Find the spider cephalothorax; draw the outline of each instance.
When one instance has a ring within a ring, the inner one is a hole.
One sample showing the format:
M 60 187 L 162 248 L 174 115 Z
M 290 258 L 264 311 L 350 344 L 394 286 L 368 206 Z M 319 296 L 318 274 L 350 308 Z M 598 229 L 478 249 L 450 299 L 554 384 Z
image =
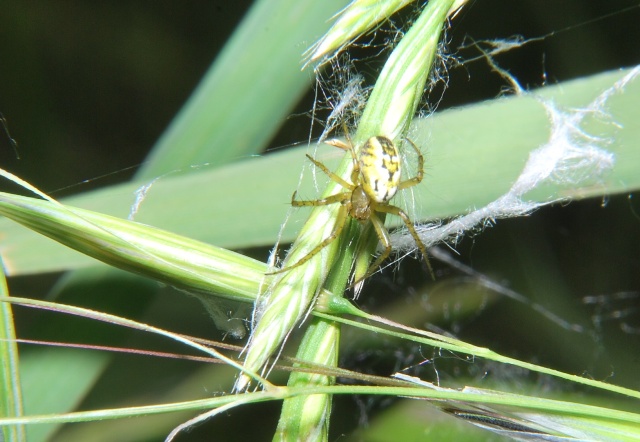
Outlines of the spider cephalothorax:
M 341 205 L 332 233 L 306 255 L 293 264 L 270 273 L 272 274 L 281 273 L 304 264 L 338 237 L 344 228 L 348 215 L 362 223 L 371 222 L 378 238 L 384 247 L 384 250 L 378 257 L 360 280 L 364 279 L 374 273 L 391 252 L 390 236 L 382 220 L 376 213 L 392 214 L 400 217 L 412 236 L 425 260 L 426 264 L 431 272 L 425 246 L 419 238 L 411 221 L 403 210 L 387 203 L 398 191 L 419 184 L 423 179 L 424 159 L 416 145 L 407 139 L 418 155 L 418 168 L 416 177 L 401 182 L 401 164 L 399 152 L 392 140 L 384 136 L 377 136 L 367 139 L 357 155 L 353 145 L 347 135 L 347 142 L 335 139 L 326 143 L 349 152 L 354 160 L 350 183 L 332 172 L 322 163 L 308 155 L 308 159 L 332 180 L 343 187 L 345 191 L 322 199 L 314 200 L 296 200 L 296 191 L 292 197 L 292 206 L 321 206 L 340 203 Z

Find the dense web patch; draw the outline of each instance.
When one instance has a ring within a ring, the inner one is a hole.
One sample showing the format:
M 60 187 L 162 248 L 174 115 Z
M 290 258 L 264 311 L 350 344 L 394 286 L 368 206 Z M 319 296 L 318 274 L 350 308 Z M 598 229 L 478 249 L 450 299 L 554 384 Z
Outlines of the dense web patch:
M 562 110 L 551 101 L 537 98 L 545 108 L 552 128 L 548 142 L 530 153 L 527 163 L 512 187 L 504 194 L 486 206 L 454 219 L 444 224 L 426 224 L 416 227 L 423 243 L 432 246 L 442 242 L 455 243 L 466 233 L 493 224 L 495 219 L 516 217 L 528 214 L 542 206 L 562 201 L 562 197 L 540 202 L 524 198 L 526 194 L 546 183 L 565 185 L 576 185 L 588 179 L 596 179 L 612 168 L 615 161 L 615 155 L 604 148 L 609 141 L 587 133 L 581 128 L 581 124 L 587 116 L 595 116 L 605 120 L 611 120 L 604 106 L 611 96 L 620 91 L 640 73 L 640 67 L 633 70 L 583 109 Z M 392 242 L 398 252 L 411 252 L 415 249 L 407 232 L 398 231 L 392 237 Z

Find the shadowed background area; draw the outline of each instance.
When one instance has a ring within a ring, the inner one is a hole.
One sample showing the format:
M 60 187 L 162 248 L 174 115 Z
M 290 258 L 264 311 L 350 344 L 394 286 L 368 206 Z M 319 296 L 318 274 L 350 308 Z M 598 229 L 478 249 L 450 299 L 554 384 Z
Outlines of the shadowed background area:
M 12 137 L 18 142 L 21 159 L 17 160 L 5 134 L 0 137 L 0 160 L 5 167 L 46 191 L 77 185 L 84 180 L 96 180 L 64 192 L 81 192 L 91 187 L 127 180 L 183 104 L 250 5 L 250 1 L 225 1 L 193 2 L 188 5 L 165 1 L 102 2 L 99 6 L 76 2 L 53 3 L 44 1 L 26 2 L 7 0 L 0 18 L 0 110 L 7 120 Z M 634 65 L 640 58 L 636 23 L 640 13 L 635 3 L 627 1 L 600 2 L 571 0 L 560 3 L 525 1 L 509 4 L 494 0 L 471 1 L 457 18 L 448 33 L 454 55 L 462 41 L 504 39 L 519 35 L 527 39 L 546 37 L 496 58 L 527 88 L 557 82 L 616 68 Z M 450 85 L 438 109 L 496 97 L 504 83 L 482 59 L 450 70 Z M 270 145 L 276 147 L 307 140 L 310 124 L 309 116 L 291 117 Z M 311 109 L 314 94 L 310 93 L 290 114 L 297 115 Z M 354 51 L 354 58 L 370 56 L 379 49 L 366 49 Z M 375 76 L 376 66 L 367 65 L 363 70 L 365 75 Z M 478 51 L 460 51 L 463 58 L 476 58 Z M 409 6 L 399 19 L 401 23 L 414 13 Z M 301 52 L 311 42 L 300 42 Z

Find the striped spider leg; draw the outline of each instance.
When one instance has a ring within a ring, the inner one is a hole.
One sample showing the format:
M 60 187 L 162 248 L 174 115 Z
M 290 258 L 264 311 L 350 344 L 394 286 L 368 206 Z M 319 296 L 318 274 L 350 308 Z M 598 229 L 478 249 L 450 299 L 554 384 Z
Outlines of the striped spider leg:
M 418 169 L 416 177 L 401 181 L 401 169 L 399 152 L 393 141 L 383 135 L 369 138 L 357 154 L 351 141 L 347 135 L 347 143 L 336 139 L 327 141 L 328 144 L 349 152 L 353 160 L 353 168 L 349 182 L 332 172 L 321 162 L 308 155 L 308 159 L 331 179 L 345 189 L 344 191 L 321 199 L 313 200 L 296 200 L 297 191 L 293 194 L 291 203 L 293 207 L 312 206 L 323 206 L 340 203 L 335 224 L 331 234 L 295 263 L 269 273 L 276 274 L 290 270 L 307 262 L 323 249 L 330 244 L 341 234 L 348 217 L 354 218 L 361 223 L 371 222 L 378 238 L 385 249 L 370 266 L 364 276 L 357 280 L 353 285 L 365 279 L 375 272 L 390 254 L 392 249 L 389 233 L 378 213 L 395 215 L 401 218 L 419 249 L 432 276 L 433 272 L 431 268 L 425 246 L 419 237 L 410 219 L 402 209 L 387 202 L 399 191 L 420 184 L 424 175 L 424 159 L 418 148 L 411 140 L 407 139 L 417 154 L 418 162 Z

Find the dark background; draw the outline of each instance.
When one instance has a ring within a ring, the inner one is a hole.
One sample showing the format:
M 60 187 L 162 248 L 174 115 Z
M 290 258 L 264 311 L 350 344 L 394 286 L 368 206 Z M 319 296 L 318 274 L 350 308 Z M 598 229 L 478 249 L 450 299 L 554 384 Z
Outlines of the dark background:
M 189 95 L 251 3 L 247 1 L 195 1 L 191 2 L 145 1 L 87 3 L 83 2 L 4 1 L 0 22 L 0 110 L 7 120 L 12 137 L 18 142 L 21 160 L 17 160 L 5 134 L 0 135 L 0 163 L 6 168 L 46 191 L 52 191 L 109 174 L 93 186 L 127 180 Z M 455 55 L 461 41 L 508 38 L 519 34 L 526 39 L 545 37 L 496 59 L 528 88 L 551 83 L 636 64 L 640 58 L 638 41 L 640 10 L 636 1 L 518 1 L 475 0 L 471 2 L 454 21 L 448 33 L 450 51 Z M 495 97 L 505 83 L 481 60 L 450 69 L 450 84 L 439 109 Z M 310 122 L 306 116 L 290 119 L 283 131 L 273 140 L 272 148 L 306 139 Z M 310 110 L 312 98 L 310 94 L 291 114 Z M 459 53 L 466 59 L 475 58 L 479 53 L 467 50 Z M 375 66 L 367 65 L 363 73 L 375 75 Z M 407 13 L 396 19 L 401 23 L 413 13 L 408 7 Z M 89 184 L 68 190 L 75 192 L 86 190 Z

